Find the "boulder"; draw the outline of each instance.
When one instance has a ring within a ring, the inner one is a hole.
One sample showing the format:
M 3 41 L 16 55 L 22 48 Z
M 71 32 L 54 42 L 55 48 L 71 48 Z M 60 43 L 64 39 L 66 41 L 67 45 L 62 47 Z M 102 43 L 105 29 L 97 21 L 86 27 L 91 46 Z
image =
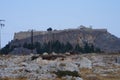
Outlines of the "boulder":
M 83 79 L 79 77 L 75 77 L 74 76 L 75 80 L 83 80 Z
M 76 66 L 77 64 L 79 68 L 86 68 L 91 69 L 92 67 L 92 63 L 88 58 L 84 57 L 81 57 L 75 62 Z
M 58 62 L 57 66 L 58 70 L 67 71 L 79 71 L 79 70 L 78 66 L 73 63 L 69 62 Z
M 48 55 L 48 53 L 46 52 L 44 52 L 43 55 Z
M 70 53 L 68 52 L 66 52 L 65 55 L 70 55 Z
M 58 55 L 54 52 L 52 52 L 52 55 Z

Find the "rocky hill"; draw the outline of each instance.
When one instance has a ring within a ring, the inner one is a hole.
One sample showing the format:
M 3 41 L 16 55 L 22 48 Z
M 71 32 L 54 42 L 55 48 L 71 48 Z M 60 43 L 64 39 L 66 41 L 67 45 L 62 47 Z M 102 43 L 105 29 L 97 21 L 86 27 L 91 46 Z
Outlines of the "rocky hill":
M 41 44 L 46 43 L 50 41 L 54 41 L 58 40 L 62 43 L 66 43 L 68 42 L 72 44 L 74 47 L 77 44 L 81 45 L 79 46 L 84 46 L 85 43 L 92 44 L 96 47 L 101 49 L 102 51 L 107 52 L 120 52 L 120 39 L 108 32 L 107 29 L 95 29 L 83 27 L 82 27 L 78 29 L 70 29 L 62 30 L 46 31 L 34 31 L 33 34 L 33 42 L 40 42 Z M 21 45 L 21 46 L 25 43 L 31 43 L 31 32 L 29 31 L 25 31 L 27 32 L 21 32 L 15 33 L 14 38 L 10 43 L 12 45 L 17 46 Z

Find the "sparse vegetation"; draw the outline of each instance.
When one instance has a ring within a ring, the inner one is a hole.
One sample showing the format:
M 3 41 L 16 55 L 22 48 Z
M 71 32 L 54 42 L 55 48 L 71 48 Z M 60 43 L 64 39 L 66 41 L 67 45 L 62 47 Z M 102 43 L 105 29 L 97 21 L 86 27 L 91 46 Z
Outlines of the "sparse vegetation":
M 119 74 L 119 72 L 116 73 L 112 72 L 106 74 L 108 75 L 104 76 L 101 76 L 99 72 L 99 75 L 98 73 L 94 73 L 93 70 L 98 67 L 94 67 L 93 69 L 88 69 L 84 68 L 80 69 L 80 74 L 83 79 L 84 80 L 120 80 L 120 76 L 116 74 Z M 101 66 L 100 68 L 102 68 Z M 104 67 L 103 66 L 103 68 L 104 68 Z M 101 72 L 101 74 L 102 74 L 102 73 Z
M 82 53 L 90 53 L 97 52 L 101 52 L 99 48 L 94 47 L 94 45 L 86 43 L 85 44 L 83 47 L 79 46 L 79 44 L 75 44 L 77 45 L 74 47 L 68 42 L 66 44 L 59 42 L 61 41 L 55 40 L 57 41 L 50 41 L 47 43 L 42 44 L 38 42 L 35 42 L 33 45 L 29 43 L 25 43 L 24 42 L 23 47 L 31 50 L 36 49 L 36 50 L 38 54 L 46 52 L 49 53 L 55 52 L 56 53 L 63 53 L 67 52 Z M 18 46 L 10 46 L 9 44 L 7 45 L 3 48 L 2 47 L 1 53 L 5 54 L 11 52 L 13 49 L 14 51 L 14 48 L 20 47 Z
M 70 72 L 72 71 L 60 71 L 60 70 L 54 73 L 59 77 L 62 77 L 68 75 L 69 76 L 80 77 L 79 73 L 76 71 Z
M 10 44 L 7 44 L 5 47 L 0 50 L 0 54 L 7 54 L 13 50 L 13 49 L 17 47 L 18 46 L 10 46 Z
M 25 77 L 11 78 L 7 77 L 5 78 L 0 78 L 0 80 L 29 80 Z
M 91 44 L 86 43 L 85 46 L 81 47 L 80 48 L 79 44 L 75 44 L 77 45 L 74 47 L 68 42 L 65 44 L 62 43 L 57 40 L 58 41 L 50 41 L 47 43 L 42 44 L 38 42 L 34 43 L 33 48 L 31 48 L 31 44 L 24 43 L 23 47 L 25 48 L 32 49 L 34 48 L 35 49 L 36 47 L 37 53 L 45 53 L 43 52 L 52 53 L 52 52 L 59 53 L 71 52 L 80 53 L 87 53 L 100 52 L 100 49 L 98 48 L 96 48 Z

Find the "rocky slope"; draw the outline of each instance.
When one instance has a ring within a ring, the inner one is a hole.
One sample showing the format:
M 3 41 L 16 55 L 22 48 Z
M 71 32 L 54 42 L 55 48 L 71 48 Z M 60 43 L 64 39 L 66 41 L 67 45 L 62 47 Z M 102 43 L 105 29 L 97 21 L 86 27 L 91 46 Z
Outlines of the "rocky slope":
M 93 54 L 74 55 L 70 55 L 67 53 L 63 55 L 60 54 L 58 55 L 54 53 L 54 54 L 49 55 L 46 53 L 42 54 L 44 55 L 28 55 L 24 56 L 8 55 L 1 55 L 0 58 L 0 80 L 120 80 L 120 75 L 119 77 L 120 71 L 120 55 L 118 54 L 106 54 L 102 55 L 93 53 Z M 53 58 L 54 56 L 54 60 Z

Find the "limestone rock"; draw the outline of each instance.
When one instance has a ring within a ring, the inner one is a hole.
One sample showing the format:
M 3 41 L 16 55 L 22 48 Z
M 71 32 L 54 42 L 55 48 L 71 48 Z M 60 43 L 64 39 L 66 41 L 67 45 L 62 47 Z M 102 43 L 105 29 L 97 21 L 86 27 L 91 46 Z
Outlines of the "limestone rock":
M 79 68 L 77 67 L 78 66 L 73 63 L 69 62 L 64 62 L 62 63 L 58 63 L 57 66 L 58 69 L 64 71 L 79 71 Z
M 78 68 L 87 68 L 91 69 L 92 67 L 92 63 L 89 59 L 85 57 L 80 57 L 82 58 L 79 58 L 77 62 L 74 63 L 76 64 L 80 67 Z
M 48 55 L 48 53 L 46 52 L 44 52 L 43 55 Z
M 75 77 L 75 80 L 83 80 L 83 79 L 79 77 Z

